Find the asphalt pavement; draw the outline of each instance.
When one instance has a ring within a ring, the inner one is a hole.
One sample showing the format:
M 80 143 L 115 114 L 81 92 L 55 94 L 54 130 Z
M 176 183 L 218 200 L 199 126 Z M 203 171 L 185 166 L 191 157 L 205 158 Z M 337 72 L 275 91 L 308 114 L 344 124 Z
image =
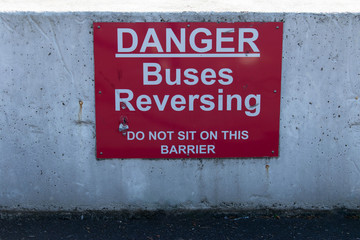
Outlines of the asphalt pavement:
M 346 210 L 320 211 L 306 211 L 302 210 L 280 211 L 263 209 L 254 211 L 243 211 L 221 212 L 215 210 L 201 211 L 132 211 L 112 212 L 108 211 L 86 212 L 0 212 L 0 239 L 80 239 L 115 239 L 158 240 L 162 239 L 179 240 L 197 240 L 201 239 L 210 240 L 251 239 L 354 239 L 360 239 L 360 212 Z

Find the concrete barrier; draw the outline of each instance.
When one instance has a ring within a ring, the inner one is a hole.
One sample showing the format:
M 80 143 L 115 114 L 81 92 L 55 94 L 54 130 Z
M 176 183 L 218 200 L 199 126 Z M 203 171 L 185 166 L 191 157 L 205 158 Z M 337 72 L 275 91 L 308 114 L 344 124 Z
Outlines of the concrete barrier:
M 131 209 L 195 209 L 218 208 L 223 209 L 236 208 L 246 209 L 268 207 L 285 209 L 289 208 L 330 209 L 336 207 L 360 209 L 360 15 L 352 13 L 297 13 L 225 12 L 165 12 L 143 12 L 145 8 L 133 13 L 130 7 L 127 12 L 57 12 L 41 9 L 37 12 L 15 12 L 5 3 L 5 10 L 0 13 L 0 73 L 0 210 L 67 210 L 106 209 L 110 210 Z M 136 22 L 189 21 L 235 22 L 240 21 L 284 21 L 282 83 L 280 134 L 280 158 L 249 159 L 171 160 L 126 159 L 97 161 L 95 157 L 95 128 L 93 34 L 92 25 L 94 21 Z

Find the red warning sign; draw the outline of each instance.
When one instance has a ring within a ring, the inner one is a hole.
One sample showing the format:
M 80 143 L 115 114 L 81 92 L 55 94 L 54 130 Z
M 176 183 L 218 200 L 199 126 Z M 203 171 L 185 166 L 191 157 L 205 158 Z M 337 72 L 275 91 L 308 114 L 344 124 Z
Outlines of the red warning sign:
M 258 23 L 182 23 L 94 23 L 95 89 L 97 158 L 227 158 L 250 157 L 278 157 L 281 76 L 282 40 L 282 22 Z

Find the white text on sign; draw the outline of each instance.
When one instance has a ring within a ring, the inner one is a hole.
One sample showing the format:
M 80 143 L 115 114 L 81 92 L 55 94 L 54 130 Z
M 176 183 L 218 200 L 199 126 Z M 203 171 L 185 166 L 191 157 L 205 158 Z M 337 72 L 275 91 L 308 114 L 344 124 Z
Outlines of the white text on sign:
M 145 53 L 149 47 L 152 51 L 153 54 L 155 48 L 157 53 L 170 53 L 174 51 L 171 47 L 173 43 L 176 47 L 178 52 L 183 53 L 187 51 L 186 46 L 188 42 L 192 50 L 197 53 L 205 53 L 214 49 L 217 53 L 243 53 L 245 44 L 249 45 L 254 53 L 260 52 L 255 42 L 258 38 L 259 34 L 257 30 L 253 28 L 218 28 L 212 31 L 206 28 L 196 28 L 189 33 L 186 28 L 180 28 L 179 33 L 175 34 L 174 30 L 170 28 L 166 28 L 165 39 L 159 40 L 158 35 L 154 28 L 148 28 L 147 32 L 144 38 L 139 40 L 138 34 L 132 28 L 118 28 L 117 33 L 118 53 L 131 53 L 135 51 L 141 53 Z M 131 41 L 130 46 L 124 46 L 124 38 L 127 34 Z M 116 54 L 116 57 L 126 57 L 126 54 Z M 215 42 L 209 37 L 215 34 Z M 197 44 L 196 39 L 200 37 L 200 44 Z M 223 43 L 229 44 L 224 48 Z M 165 46 L 160 43 L 165 41 Z M 175 35 L 181 35 L 178 37 Z M 237 44 L 235 40 L 235 39 L 237 39 Z

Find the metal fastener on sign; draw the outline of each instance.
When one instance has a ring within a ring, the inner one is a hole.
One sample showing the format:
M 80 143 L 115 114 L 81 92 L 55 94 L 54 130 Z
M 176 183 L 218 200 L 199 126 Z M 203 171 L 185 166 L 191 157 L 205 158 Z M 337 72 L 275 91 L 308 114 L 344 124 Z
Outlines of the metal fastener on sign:
M 274 93 L 278 92 L 276 91 L 278 90 L 274 90 Z
M 103 92 L 99 91 L 98 93 L 101 94 Z
M 276 29 L 279 29 L 279 26 L 276 26 Z
M 272 153 L 275 153 L 275 151 L 272 151 Z
M 104 152 L 100 152 L 100 155 L 104 154 L 102 153 Z
M 100 26 L 97 26 L 98 29 L 100 29 Z

